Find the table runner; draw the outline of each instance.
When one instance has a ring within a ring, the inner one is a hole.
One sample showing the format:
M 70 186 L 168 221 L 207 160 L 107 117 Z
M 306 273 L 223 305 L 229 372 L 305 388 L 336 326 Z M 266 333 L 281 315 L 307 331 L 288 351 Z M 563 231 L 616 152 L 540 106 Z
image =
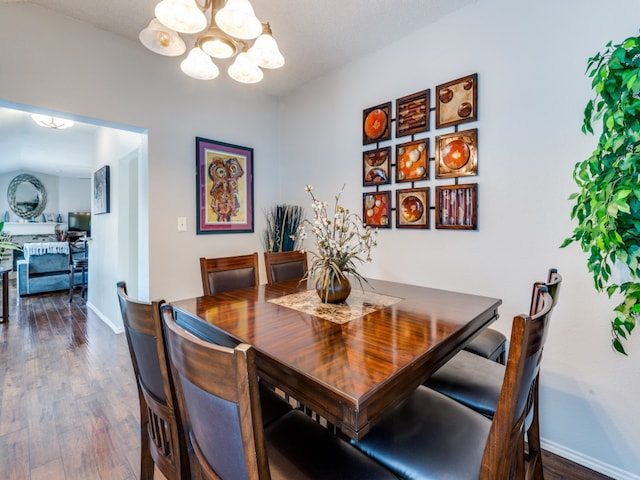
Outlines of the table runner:
M 319 317 L 333 322 L 339 324 L 343 324 L 352 320 L 394 304 L 401 301 L 402 298 L 372 293 L 354 289 L 348 298 L 345 303 L 335 304 L 323 303 L 315 290 L 310 290 L 283 296 L 269 300 L 269 302 Z

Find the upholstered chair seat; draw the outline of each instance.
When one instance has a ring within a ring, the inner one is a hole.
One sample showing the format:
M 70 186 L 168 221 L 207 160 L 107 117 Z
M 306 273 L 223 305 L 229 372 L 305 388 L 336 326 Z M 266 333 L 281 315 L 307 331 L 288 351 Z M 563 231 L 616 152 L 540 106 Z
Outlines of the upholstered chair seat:
M 446 395 L 490 418 L 494 415 L 503 381 L 505 370 L 504 366 L 496 362 L 481 358 L 474 354 L 466 351 L 462 351 L 457 354 L 427 380 L 425 385 Z
M 477 480 L 480 476 L 480 467 L 485 446 L 491 426 L 491 420 L 447 397 L 422 385 L 411 396 L 388 415 L 357 443 L 358 448 L 397 474 L 400 478 L 416 480 Z
M 464 349 L 464 350 L 501 364 L 505 364 L 506 344 L 506 336 L 496 330 L 488 328 L 484 330 L 469 343 Z
M 347 442 L 334 435 L 300 410 L 295 410 L 281 418 L 265 429 L 265 438 L 269 461 L 269 467 L 272 480 L 311 479 L 315 480 L 360 479 L 380 480 L 397 478 L 394 474 L 383 468 L 376 462 L 368 458 Z

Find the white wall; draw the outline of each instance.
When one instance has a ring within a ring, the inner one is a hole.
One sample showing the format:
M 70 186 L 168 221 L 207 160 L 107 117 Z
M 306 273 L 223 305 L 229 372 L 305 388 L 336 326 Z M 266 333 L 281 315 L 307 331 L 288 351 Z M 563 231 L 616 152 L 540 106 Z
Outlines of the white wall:
M 141 45 L 27 3 L 0 4 L 0 44 L 11 46 L 0 50 L 0 94 L 5 101 L 71 113 L 81 120 L 96 119 L 148 133 L 148 144 L 141 150 L 148 155 L 148 167 L 140 181 L 144 186 L 139 207 L 150 213 L 140 223 L 149 225 L 144 234 L 151 240 L 140 247 L 149 260 L 144 262 L 145 275 L 140 277 L 140 296 L 173 300 L 202 294 L 198 258 L 202 256 L 229 255 L 261 250 L 260 235 L 265 226 L 263 211 L 277 200 L 278 193 L 273 187 L 277 177 L 277 101 L 250 86 L 238 84 L 222 75 L 213 82 L 201 82 L 185 76 L 180 70 L 178 61 L 153 54 Z M 195 235 L 195 136 L 254 148 L 254 190 L 255 234 Z M 106 280 L 102 293 L 114 308 L 105 309 L 105 316 L 116 307 L 115 285 Z M 30 42 L 19 41 L 32 35 L 57 45 L 55 49 L 43 49 Z M 177 219 L 180 215 L 187 218 L 188 232 L 177 232 Z M 101 251 L 94 246 L 92 254 L 116 260 L 112 251 Z M 109 270 L 95 272 L 96 276 L 110 279 Z M 92 304 L 97 301 L 90 292 Z
M 548 267 L 558 267 L 565 280 L 549 337 L 542 368 L 542 434 L 546 447 L 618 478 L 640 478 L 640 424 L 638 420 L 640 331 L 627 343 L 628 358 L 611 351 L 609 327 L 614 302 L 595 292 L 586 268 L 586 256 L 576 247 L 558 248 L 571 231 L 569 194 L 577 189 L 572 180 L 573 164 L 589 156 L 597 141 L 580 133 L 582 112 L 590 95 L 590 80 L 584 76 L 586 60 L 610 40 L 619 41 L 637 34 L 640 3 L 633 0 L 602 2 L 573 0 L 529 2 L 500 0 L 481 0 L 445 19 L 319 79 L 284 99 L 281 106 L 282 186 L 287 186 L 286 201 L 311 205 L 302 188 L 309 182 L 319 197 L 330 200 L 346 182 L 345 204 L 361 213 L 362 183 L 362 152 L 374 146 L 361 146 L 362 110 L 384 102 L 398 98 L 430 87 L 433 103 L 436 85 L 477 72 L 479 77 L 478 120 L 458 128 L 479 128 L 479 176 L 461 179 L 461 183 L 479 182 L 479 228 L 477 232 L 436 230 L 381 230 L 373 264 L 362 268 L 362 272 L 373 277 L 502 297 L 501 317 L 495 327 L 508 334 L 513 315 L 528 310 L 531 282 L 544 278 Z M 452 128 L 435 130 L 435 116 L 432 112 L 431 148 L 436 135 L 451 132 Z M 452 180 L 432 180 L 415 184 L 432 187 L 439 185 L 453 184 Z M 381 190 L 411 187 L 394 184 Z
M 131 156 L 136 156 L 142 142 L 146 141 L 145 136 L 137 133 L 102 127 L 98 132 L 94 156 L 93 172 L 108 165 L 110 169 L 110 213 L 97 215 L 92 204 L 92 214 L 91 237 L 89 249 L 89 292 L 88 302 L 115 331 L 122 331 L 123 326 L 118 303 L 113 300 L 117 298 L 113 292 L 113 286 L 120 280 L 128 281 L 131 274 L 129 265 L 122 263 L 120 259 L 131 258 L 132 251 L 137 251 L 137 246 L 120 243 L 122 234 L 129 235 L 129 211 L 132 207 L 137 211 L 137 204 L 120 204 L 120 190 L 130 190 L 127 180 L 128 160 Z M 148 244 L 148 238 L 145 234 L 142 240 Z M 133 278 L 132 284 L 137 286 L 137 278 Z M 132 260 L 137 265 L 137 257 L 133 256 Z M 136 234 L 129 237 L 136 240 Z M 130 294 L 139 293 L 135 289 Z
M 37 178 L 43 185 L 46 191 L 47 197 L 47 201 L 45 209 L 42 213 L 52 213 L 56 219 L 59 212 L 63 216 L 63 222 L 67 222 L 67 213 L 70 211 L 89 211 L 91 198 L 90 195 L 90 179 L 85 179 L 54 176 L 26 170 L 20 170 L 0 175 L 0 192 L 4 192 L 0 197 L 0 213 L 4 219 L 4 212 L 8 211 L 11 222 L 23 221 L 10 209 L 6 193 L 11 181 L 17 176 L 21 174 L 28 174 Z M 40 215 L 37 220 L 40 222 L 44 221 Z
M 58 205 L 58 209 L 65 223 L 68 219 L 68 212 L 86 212 L 91 211 L 91 179 L 87 178 L 81 178 L 59 177 L 58 182 L 58 190 L 59 194 Z
M 479 75 L 479 119 L 468 127 L 479 127 L 479 212 L 478 232 L 388 230 L 381 232 L 374 263 L 361 271 L 370 276 L 496 296 L 504 300 L 496 327 L 508 334 L 511 317 L 527 307 L 531 282 L 544 276 L 548 266 L 557 266 L 566 278 L 545 353 L 542 376 L 542 431 L 546 446 L 618 478 L 640 478 L 640 431 L 635 411 L 640 393 L 637 363 L 640 333 L 627 343 L 629 359 L 612 352 L 607 339 L 613 302 L 593 291 L 583 255 L 575 246 L 561 251 L 558 246 L 571 231 L 569 194 L 575 190 L 570 169 L 593 150 L 595 139 L 580 134 L 581 113 L 591 92 L 584 72 L 586 59 L 610 41 L 636 34 L 640 3 L 633 0 L 602 2 L 571 0 L 530 2 L 499 0 L 482 0 L 417 33 L 315 81 L 281 102 L 224 78 L 202 83 L 183 76 L 176 61 L 151 54 L 142 46 L 27 3 L 0 4 L 0 46 L 0 88 L 2 99 L 148 130 L 148 144 L 140 147 L 142 157 L 148 151 L 148 190 L 143 177 L 138 208 L 148 212 L 148 243 L 138 246 L 150 296 L 172 300 L 201 294 L 198 257 L 261 251 L 260 233 L 264 227 L 263 210 L 279 200 L 309 205 L 303 186 L 311 182 L 320 196 L 330 198 L 346 182 L 345 201 L 357 212 L 361 207 L 361 110 L 427 88 L 454 79 L 476 71 Z M 255 235 L 195 235 L 194 139 L 199 136 L 255 148 Z M 115 305 L 115 273 L 107 263 L 96 274 L 104 281 L 89 299 L 112 318 Z M 114 258 L 106 245 L 95 244 L 91 254 Z M 37 42 L 21 41 L 36 36 L 56 45 L 56 49 L 42 49 Z M 177 233 L 176 217 L 187 216 L 188 232 Z M 110 215 L 104 215 L 96 228 L 111 228 Z M 431 180 L 428 185 L 451 183 Z

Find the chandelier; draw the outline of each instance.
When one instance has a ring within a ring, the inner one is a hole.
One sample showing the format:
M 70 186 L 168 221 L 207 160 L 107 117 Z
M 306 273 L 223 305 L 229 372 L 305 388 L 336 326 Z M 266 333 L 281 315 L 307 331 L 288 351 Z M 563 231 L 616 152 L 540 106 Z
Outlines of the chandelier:
M 255 15 L 249 0 L 205 0 L 203 5 L 198 0 L 161 0 L 155 8 L 155 17 L 139 35 L 140 42 L 150 50 L 161 55 L 172 56 L 182 55 L 186 50 L 185 42 L 178 33 L 190 35 L 198 34 L 192 49 L 181 63 L 181 69 L 187 75 L 196 79 L 205 80 L 216 78 L 220 72 L 212 58 L 223 59 L 235 57 L 234 62 L 228 67 L 227 72 L 232 79 L 244 83 L 256 83 L 262 80 L 264 75 L 261 68 L 274 69 L 284 65 L 284 58 L 279 50 L 268 23 L 261 23 Z

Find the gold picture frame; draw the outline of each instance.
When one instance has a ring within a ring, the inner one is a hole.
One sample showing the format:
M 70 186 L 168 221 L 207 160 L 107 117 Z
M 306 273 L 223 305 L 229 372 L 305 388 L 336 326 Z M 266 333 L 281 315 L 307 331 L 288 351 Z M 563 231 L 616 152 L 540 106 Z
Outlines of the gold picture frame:
M 428 131 L 430 127 L 430 88 L 404 97 L 396 99 L 396 138 L 423 132 Z
M 436 128 L 448 127 L 477 120 L 477 95 L 478 75 L 475 73 L 437 86 L 435 98 L 436 106 Z
M 456 132 L 436 137 L 435 141 L 436 159 L 436 178 L 453 178 L 467 176 L 474 176 L 478 174 L 478 129 L 471 129 L 469 130 Z
M 363 121 L 362 125 L 363 145 L 389 140 L 391 137 L 391 101 L 372 107 L 368 108 L 363 111 Z
M 413 188 L 396 190 L 396 228 L 423 229 L 430 229 L 430 224 L 429 220 L 430 216 L 430 187 L 423 187 L 419 188 Z
M 396 162 L 395 177 L 396 183 L 411 182 L 425 180 L 429 180 L 429 138 L 423 139 L 396 145 Z
M 464 184 L 445 186 L 436 186 L 436 229 L 444 229 L 477 230 L 477 183 L 473 184 Z
M 391 191 L 376 191 L 372 192 L 367 192 L 363 193 L 363 223 L 367 226 L 378 228 L 391 228 Z
M 384 147 L 382 148 L 376 149 L 363 152 L 363 186 L 373 186 L 391 183 L 391 147 Z

